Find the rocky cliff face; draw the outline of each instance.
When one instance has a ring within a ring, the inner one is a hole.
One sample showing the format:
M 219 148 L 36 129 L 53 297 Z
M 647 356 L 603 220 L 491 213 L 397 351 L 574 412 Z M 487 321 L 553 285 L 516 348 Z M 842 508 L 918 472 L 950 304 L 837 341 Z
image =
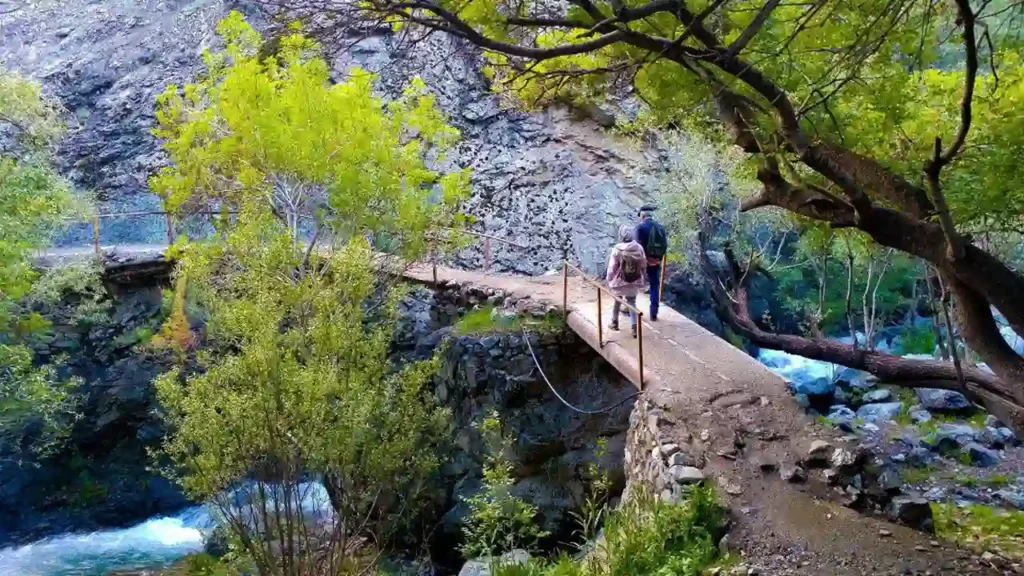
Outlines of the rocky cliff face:
M 499 414 L 505 431 L 514 441 L 511 457 L 516 481 L 513 492 L 539 508 L 542 527 L 565 542 L 576 527 L 570 513 L 582 507 L 594 465 L 609 477 L 614 495 L 626 484 L 622 464 L 626 432 L 637 389 L 571 332 L 561 330 L 544 333 L 530 332 L 528 344 L 522 331 L 512 330 L 460 335 L 453 325 L 461 314 L 479 304 L 529 315 L 547 315 L 546 306 L 523 301 L 510 301 L 502 294 L 467 286 L 451 286 L 437 291 L 421 289 L 405 300 L 401 329 L 396 338 L 396 353 L 401 359 L 427 358 L 444 344 L 442 367 L 434 380 L 434 398 L 454 412 L 454 434 L 442 471 L 444 485 L 442 539 L 446 542 L 457 539 L 466 510 L 465 498 L 480 490 L 483 463 L 488 453 L 477 427 L 492 411 Z M 552 393 L 530 354 L 531 345 L 549 381 L 569 403 L 584 410 L 605 410 L 599 414 L 584 414 L 567 406 Z
M 438 103 L 465 137 L 449 160 L 452 165 L 474 168 L 474 193 L 465 210 L 479 219 L 476 229 L 530 246 L 524 251 L 496 244 L 493 249 L 496 268 L 536 275 L 557 268 L 565 252 L 596 272 L 601 267 L 618 225 L 628 221 L 644 199 L 645 166 L 652 158 L 604 133 L 595 118 L 607 125 L 615 121 L 611 111 L 594 112 L 588 119 L 564 110 L 529 113 L 504 108 L 481 75 L 479 54 L 453 38 L 437 35 L 408 48 L 386 31 L 343 50 L 328 43 L 326 50 L 341 80 L 347 68 L 355 63 L 380 75 L 379 88 L 384 97 L 395 95 L 412 76 L 420 75 L 437 95 Z M 266 27 L 267 17 L 255 3 L 229 0 L 45 0 L 0 16 L 0 64 L 38 78 L 65 103 L 74 126 L 60 153 L 63 170 L 82 190 L 95 191 L 103 212 L 158 209 L 160 200 L 147 191 L 147 177 L 166 161 L 151 133 L 155 97 L 167 84 L 186 82 L 201 70 L 201 51 L 215 42 L 214 24 L 231 9 L 241 9 L 257 27 Z M 154 242 L 166 237 L 165 222 L 157 217 L 104 220 L 104 242 Z M 459 264 L 482 268 L 485 259 L 481 247 L 465 250 Z M 68 243 L 88 242 L 92 233 L 84 226 L 64 239 Z
M 62 371 L 82 378 L 80 418 L 73 424 L 68 440 L 44 455 L 39 452 L 31 421 L 23 427 L 5 426 L 0 431 L 0 544 L 28 542 L 43 536 L 70 531 L 89 531 L 108 526 L 121 526 L 149 516 L 173 512 L 189 503 L 175 485 L 152 469 L 148 449 L 157 447 L 165 432 L 152 380 L 171 365 L 170 358 L 137 345 L 158 327 L 162 319 L 160 286 L 136 287 L 112 304 L 107 319 L 85 323 L 77 319 L 69 303 L 37 309 L 52 323 L 48 341 L 36 346 L 37 356 L 42 360 L 64 360 Z

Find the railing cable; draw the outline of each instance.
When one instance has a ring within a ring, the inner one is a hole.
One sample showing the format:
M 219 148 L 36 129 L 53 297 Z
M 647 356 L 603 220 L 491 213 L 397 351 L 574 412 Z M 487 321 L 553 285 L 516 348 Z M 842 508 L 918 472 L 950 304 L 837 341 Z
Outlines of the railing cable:
M 605 413 L 617 408 L 628 401 L 639 396 L 642 392 L 638 391 L 625 397 L 618 402 L 608 407 L 597 410 L 584 410 L 573 405 L 564 399 L 556 390 L 544 372 L 534 351 L 530 342 L 528 334 L 524 326 L 522 330 L 525 340 L 536 367 L 544 380 L 556 397 L 566 406 L 572 410 L 585 415 L 595 415 Z

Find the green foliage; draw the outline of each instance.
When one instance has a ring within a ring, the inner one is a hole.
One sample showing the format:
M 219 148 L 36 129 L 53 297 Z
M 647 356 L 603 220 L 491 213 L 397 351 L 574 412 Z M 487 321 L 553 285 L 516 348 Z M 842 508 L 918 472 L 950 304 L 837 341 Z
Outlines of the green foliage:
M 905 467 L 900 472 L 901 479 L 908 484 L 919 484 L 925 482 L 933 477 L 938 469 L 932 465 L 928 465 L 917 468 Z
M 0 427 L 9 433 L 0 436 L 3 442 L 11 441 L 13 445 L 8 448 L 20 447 L 22 438 L 9 435 L 24 430 L 31 422 L 41 422 L 41 429 L 33 435 L 32 446 L 37 452 L 45 454 L 62 444 L 70 432 L 71 426 L 79 417 L 78 409 L 82 399 L 74 392 L 81 381 L 75 378 L 60 379 L 53 364 L 37 367 L 33 365 L 31 351 L 27 346 L 0 344 L 0 366 L 5 367 L 0 372 Z
M 483 488 L 481 492 L 466 500 L 470 510 L 463 527 L 464 542 L 459 550 L 468 558 L 493 556 L 516 549 L 535 550 L 540 540 L 549 535 L 536 525 L 537 508 L 511 493 L 514 480 L 512 475 L 513 467 L 506 454 L 511 448 L 511 439 L 504 434 L 497 413 L 491 413 L 479 426 L 479 430 L 489 449 L 483 469 Z
M 1007 474 L 994 474 L 984 479 L 983 482 L 988 486 L 994 488 L 1002 488 L 1010 485 L 1013 481 L 1012 477 Z
M 579 512 L 571 512 L 578 525 L 577 534 L 581 541 L 580 546 L 581 550 L 585 550 L 593 539 L 597 537 L 608 513 L 608 500 L 611 494 L 611 481 L 607 471 L 601 469 L 598 463 L 607 452 L 607 438 L 598 438 L 594 456 L 594 461 L 588 464 L 584 472 L 587 482 L 584 500 Z
M 109 320 L 112 303 L 102 283 L 102 269 L 95 261 L 84 261 L 71 263 L 47 270 L 34 284 L 29 296 L 32 301 L 44 303 L 52 306 L 62 303 L 70 303 L 74 306 L 71 315 L 71 322 L 80 327 L 86 328 Z
M 473 309 L 465 313 L 454 326 L 455 333 L 462 335 L 475 335 L 491 333 L 506 333 L 519 332 L 524 328 L 528 330 L 544 333 L 558 331 L 565 327 L 562 318 L 557 315 L 550 315 L 540 318 L 518 314 L 511 316 L 496 313 L 496 308 L 492 305 L 485 305 Z
M 740 54 L 757 77 L 771 80 L 798 109 L 799 124 L 812 141 L 840 144 L 873 158 L 912 182 L 918 182 L 921 167 L 931 158 L 935 136 L 951 138 L 958 127 L 965 72 L 957 60 L 964 52 L 954 5 L 916 2 L 896 7 L 882 0 L 858 0 L 820 9 L 798 4 L 777 6 Z M 515 58 L 488 51 L 495 88 L 512 94 L 529 106 L 567 100 L 580 104 L 599 103 L 626 77 L 633 81 L 638 97 L 647 105 L 640 125 L 662 125 L 675 121 L 691 127 L 713 125 L 715 86 L 725 86 L 756 103 L 747 110 L 754 138 L 770 147 L 779 127 L 770 107 L 774 102 L 733 77 L 739 73 L 708 66 L 684 66 L 667 58 L 644 57 L 648 51 L 618 40 L 581 53 L 549 57 L 529 66 L 511 66 Z M 1024 209 L 1024 194 L 1017 162 L 1024 148 L 1024 120 L 1018 112 L 1024 99 L 1024 66 L 1020 57 L 1022 14 L 1018 7 L 994 2 L 971 7 L 978 12 L 979 32 L 990 29 L 989 42 L 979 41 L 982 60 L 993 64 L 998 72 L 983 65 L 977 79 L 973 126 L 968 146 L 944 183 L 956 220 L 966 227 L 997 222 L 1019 225 Z M 565 15 L 583 23 L 579 28 L 539 27 L 527 33 L 509 23 L 509 17 L 552 16 L 548 13 L 502 0 L 476 0 L 463 6 L 441 1 L 484 34 L 499 41 L 529 44 L 530 48 L 580 44 L 593 40 L 591 26 L 615 13 L 615 2 L 594 1 L 593 14 L 574 6 Z M 716 7 L 710 19 L 724 46 L 736 39 L 760 12 L 762 3 L 744 0 Z M 686 22 L 663 10 L 629 23 L 630 32 L 661 38 L 688 37 Z M 684 3 L 689 14 L 698 14 L 710 4 L 699 0 Z M 692 35 L 680 44 L 697 52 L 705 47 Z
M 48 326 L 40 316 L 26 311 L 23 300 L 31 294 L 38 278 L 32 262 L 33 252 L 44 247 L 63 220 L 72 214 L 77 206 L 68 186 L 51 168 L 49 154 L 62 130 L 56 103 L 44 97 L 38 84 L 8 71 L 0 70 L 0 128 L 3 134 L 0 144 L 0 367 L 0 426 L 9 432 L 3 436 L 4 441 L 13 441 L 16 448 L 21 446 L 20 432 L 31 422 L 41 422 L 41 430 L 34 436 L 32 445 L 37 451 L 46 452 L 60 444 L 67 435 L 74 420 L 78 400 L 72 392 L 78 381 L 59 379 L 54 365 L 34 367 L 30 345 Z
M 936 336 L 933 328 L 929 326 L 920 326 L 912 325 L 903 327 L 901 335 L 901 352 L 908 354 L 934 354 L 937 345 Z
M 709 488 L 696 488 L 679 504 L 665 502 L 642 490 L 636 492 L 609 516 L 604 531 L 604 541 L 599 543 L 596 549 L 581 560 L 575 561 L 565 556 L 550 562 L 535 560 L 524 566 L 498 566 L 494 572 L 495 576 L 631 576 L 658 575 L 697 576 L 715 561 L 718 555 L 716 543 L 724 528 L 726 517 L 725 510 L 719 505 Z
M 312 221 L 342 240 L 370 231 L 378 247 L 414 260 L 432 244 L 453 239 L 450 229 L 463 223 L 455 208 L 468 192 L 468 171 L 441 173 L 427 167 L 442 162 L 446 151 L 458 139 L 458 132 L 446 123 L 422 81 L 414 80 L 401 97 L 386 104 L 372 93 L 373 75 L 355 68 L 344 83 L 331 85 L 329 64 L 320 56 L 320 47 L 294 26 L 277 43 L 277 53 L 260 59 L 261 36 L 235 11 L 216 28 L 227 45 L 223 52 L 205 54 L 206 73 L 196 84 L 169 87 L 158 99 L 156 135 L 161 138 L 173 164 L 151 179 L 151 186 L 172 212 L 197 208 L 235 209 L 257 197 L 264 200 L 285 221 L 294 237 Z
M 46 154 L 51 150 L 57 140 L 63 134 L 64 126 L 60 119 L 61 109 L 58 101 L 43 94 L 40 84 L 11 71 L 0 69 L 0 123 L 11 129 L 15 142 L 14 155 L 24 160 L 26 155 Z
M 177 478 L 192 497 L 215 502 L 262 573 L 271 573 L 275 562 L 298 562 L 321 533 L 300 528 L 312 519 L 298 503 L 310 496 L 305 481 L 319 475 L 334 494 L 335 521 L 344 538 L 370 533 L 381 547 L 418 511 L 425 482 L 438 466 L 433 447 L 446 429 L 446 413 L 429 402 L 423 387 L 435 370 L 435 362 L 416 363 L 394 370 L 387 362 L 399 291 L 387 291 L 371 323 L 365 307 L 380 296 L 366 241 L 357 240 L 305 261 L 305 252 L 294 244 L 287 227 L 266 211 L 243 212 L 223 243 L 193 244 L 185 253 L 177 275 L 188 278 L 189 290 L 209 316 L 204 334 L 205 350 L 190 359 L 191 376 L 176 370 L 157 378 L 157 391 L 174 433 L 165 440 L 164 451 L 177 465 Z M 342 537 L 336 546 L 315 547 L 321 554 L 350 559 L 356 547 Z M 259 525 L 272 529 L 284 525 L 291 530 L 287 545 L 259 533 Z M 233 488 L 243 490 L 254 509 L 243 506 L 226 491 Z M 277 482 L 258 480 L 240 484 L 258 470 Z M 264 504 L 269 500 L 291 502 L 286 511 Z M 237 520 L 257 513 L 257 527 Z
M 1024 511 L 1000 511 L 983 505 L 972 505 L 961 507 L 950 504 L 932 503 L 932 508 L 935 526 L 937 535 L 978 551 L 991 551 L 1012 559 L 1024 559 Z

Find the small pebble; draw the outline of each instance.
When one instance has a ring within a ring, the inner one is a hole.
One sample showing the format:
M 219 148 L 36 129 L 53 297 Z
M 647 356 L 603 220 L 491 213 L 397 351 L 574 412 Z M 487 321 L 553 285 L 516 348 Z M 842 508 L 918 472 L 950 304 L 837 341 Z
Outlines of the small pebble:
M 893 535 L 892 532 L 884 529 L 880 529 L 879 532 L 879 536 L 884 537 L 890 537 Z
M 923 552 L 927 550 L 926 547 L 925 547 L 921 545 L 917 545 L 916 547 L 915 545 L 915 550 L 920 551 L 918 552 Z
M 940 545 L 939 541 L 935 540 L 933 540 L 929 542 L 932 547 L 939 547 Z

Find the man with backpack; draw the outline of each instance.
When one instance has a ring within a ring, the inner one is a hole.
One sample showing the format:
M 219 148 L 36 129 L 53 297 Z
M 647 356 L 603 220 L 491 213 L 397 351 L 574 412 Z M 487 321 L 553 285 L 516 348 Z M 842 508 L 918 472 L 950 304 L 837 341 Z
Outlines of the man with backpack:
M 645 203 L 639 210 L 639 221 L 636 227 L 634 236 L 636 241 L 643 247 L 647 262 L 646 274 L 650 289 L 650 321 L 657 321 L 660 299 L 660 286 L 662 270 L 662 261 L 668 250 L 668 238 L 664 227 L 653 218 L 656 207 Z
M 606 278 L 609 287 L 613 293 L 635 307 L 637 295 L 644 285 L 646 274 L 647 259 L 642 247 L 634 239 L 634 230 L 628 225 L 622 225 L 619 230 L 619 242 L 613 247 L 609 259 Z M 609 328 L 613 330 L 619 330 L 619 316 L 621 308 L 621 302 L 617 299 L 613 302 L 612 318 Z M 630 314 L 633 338 L 637 337 L 637 315 L 630 309 Z

